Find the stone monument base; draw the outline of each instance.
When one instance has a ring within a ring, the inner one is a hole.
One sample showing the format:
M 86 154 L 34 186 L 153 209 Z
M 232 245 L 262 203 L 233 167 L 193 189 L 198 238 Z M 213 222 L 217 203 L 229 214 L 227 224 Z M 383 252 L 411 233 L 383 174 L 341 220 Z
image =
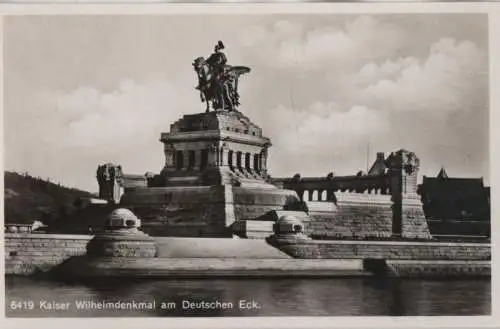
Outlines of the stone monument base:
M 275 187 L 216 185 L 210 186 L 157 187 L 151 188 L 137 188 L 124 194 L 120 205 L 131 210 L 141 218 L 143 231 L 152 236 L 215 237 L 233 238 L 233 223 L 240 221 L 252 221 L 272 210 L 282 210 L 286 205 L 299 201 L 295 191 L 279 189 Z
M 122 231 L 113 231 L 97 234 L 94 238 L 90 240 L 87 246 L 87 256 L 92 257 L 155 257 L 157 252 L 156 242 L 148 235 L 140 231 L 130 232 L 126 229 Z

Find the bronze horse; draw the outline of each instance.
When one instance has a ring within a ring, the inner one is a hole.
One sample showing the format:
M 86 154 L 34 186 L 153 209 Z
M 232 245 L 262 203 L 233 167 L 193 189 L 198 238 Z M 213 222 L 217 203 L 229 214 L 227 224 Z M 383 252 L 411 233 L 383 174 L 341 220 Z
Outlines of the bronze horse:
M 200 92 L 200 98 L 202 102 L 206 102 L 206 112 L 209 112 L 211 101 L 213 109 L 223 109 L 234 110 L 235 106 L 239 105 L 238 98 L 237 87 L 239 75 L 250 72 L 250 69 L 245 67 L 236 67 L 226 66 L 222 73 L 216 74 L 207 63 L 203 57 L 199 57 L 194 60 L 193 65 L 198 77 L 198 86 L 196 87 Z

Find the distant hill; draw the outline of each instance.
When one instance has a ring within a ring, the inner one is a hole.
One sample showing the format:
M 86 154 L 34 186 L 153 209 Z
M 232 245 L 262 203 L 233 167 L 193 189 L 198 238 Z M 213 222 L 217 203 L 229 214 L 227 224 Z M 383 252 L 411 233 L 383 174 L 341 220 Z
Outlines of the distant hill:
M 77 189 L 65 187 L 55 183 L 25 174 L 22 175 L 18 173 L 5 171 L 4 174 L 4 193 L 5 223 L 21 223 L 30 224 L 35 220 L 43 220 L 49 218 L 55 219 L 69 215 L 77 210 L 73 202 L 80 197 L 94 197 L 91 193 Z

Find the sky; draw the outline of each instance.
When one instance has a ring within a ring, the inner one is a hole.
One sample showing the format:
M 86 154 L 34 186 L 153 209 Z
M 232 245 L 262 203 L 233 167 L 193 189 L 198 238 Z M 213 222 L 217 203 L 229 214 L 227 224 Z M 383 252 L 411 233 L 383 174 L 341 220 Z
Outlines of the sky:
M 368 155 L 370 164 L 378 152 L 391 152 L 402 148 L 415 152 L 421 160 L 421 175 L 435 176 L 443 165 L 451 177 L 482 177 L 489 182 L 489 147 L 488 24 L 486 14 L 394 14 L 358 15 L 336 14 L 250 15 L 206 15 L 107 16 L 11 16 L 4 19 L 4 169 L 27 173 L 93 192 L 98 190 L 95 174 L 98 165 L 109 161 L 121 164 L 125 173 L 142 174 L 148 171 L 159 173 L 164 164 L 163 147 L 159 139 L 161 133 L 169 131 L 170 125 L 184 114 L 197 113 L 205 109 L 195 88 L 197 81 L 191 63 L 197 56 L 209 56 L 218 40 L 223 40 L 229 64 L 250 66 L 252 71 L 240 79 L 241 111 L 262 128 L 273 144 L 269 152 L 268 168 L 272 177 L 287 177 L 299 173 L 303 176 L 325 176 L 330 172 L 340 175 L 349 175 L 366 169 Z

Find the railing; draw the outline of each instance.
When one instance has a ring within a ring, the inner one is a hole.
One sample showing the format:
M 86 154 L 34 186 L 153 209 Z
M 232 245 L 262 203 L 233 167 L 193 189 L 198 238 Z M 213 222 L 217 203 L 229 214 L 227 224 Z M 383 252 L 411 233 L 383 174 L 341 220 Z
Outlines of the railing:
M 4 227 L 4 232 L 7 233 L 32 233 L 32 224 L 5 224 Z

